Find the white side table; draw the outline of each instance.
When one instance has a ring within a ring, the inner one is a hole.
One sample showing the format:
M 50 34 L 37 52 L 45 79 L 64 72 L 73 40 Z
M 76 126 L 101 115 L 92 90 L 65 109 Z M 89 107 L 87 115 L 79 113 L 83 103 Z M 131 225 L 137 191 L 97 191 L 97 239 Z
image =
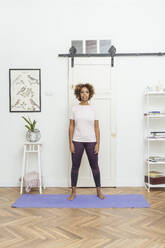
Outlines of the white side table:
M 41 173 L 42 173 L 41 170 L 40 155 L 41 147 L 42 143 L 38 142 L 25 142 L 24 144 L 23 161 L 22 168 L 21 185 L 20 190 L 20 194 L 22 194 L 23 190 L 23 180 L 25 172 L 26 163 L 26 159 L 28 155 L 26 154 L 31 153 L 37 153 L 37 162 L 38 166 L 39 178 L 40 183 L 39 190 L 40 194 L 42 194 L 42 188 Z M 44 188 L 46 188 L 45 185 Z

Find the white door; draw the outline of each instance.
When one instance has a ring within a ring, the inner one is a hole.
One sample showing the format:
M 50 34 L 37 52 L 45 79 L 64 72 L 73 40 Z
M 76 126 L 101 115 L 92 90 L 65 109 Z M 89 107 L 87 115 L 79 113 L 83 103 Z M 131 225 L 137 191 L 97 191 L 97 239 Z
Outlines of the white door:
M 114 68 L 111 68 L 111 58 L 93 58 L 74 58 L 74 68 L 71 67 L 71 59 L 69 59 L 69 111 L 69 113 L 73 104 L 79 103 L 74 94 L 74 88 L 76 84 L 81 83 L 90 83 L 94 86 L 95 90 L 95 94 L 89 103 L 94 104 L 96 107 L 99 118 L 100 136 L 100 149 L 98 155 L 98 162 L 100 170 L 101 176 L 101 186 L 106 187 L 111 187 L 115 186 L 115 180 L 116 158 L 116 85 L 113 81 L 113 73 Z M 84 153 L 82 157 L 79 173 L 77 185 L 79 187 L 95 187 L 92 173 L 85 150 L 84 148 Z M 71 165 L 72 165 L 71 156 L 70 157 L 68 175 L 70 181 Z M 71 185 L 70 182 L 69 180 L 69 185 Z

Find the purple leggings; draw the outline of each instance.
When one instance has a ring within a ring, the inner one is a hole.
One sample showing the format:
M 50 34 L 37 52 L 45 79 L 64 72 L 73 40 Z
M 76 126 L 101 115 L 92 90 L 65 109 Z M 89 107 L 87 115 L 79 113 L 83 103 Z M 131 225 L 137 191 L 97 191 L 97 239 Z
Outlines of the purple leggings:
M 73 141 L 75 153 L 71 153 L 72 157 L 72 161 L 71 178 L 71 183 L 72 187 L 76 186 L 77 185 L 78 175 L 79 170 L 82 157 L 84 151 L 84 147 L 88 158 L 88 159 L 92 172 L 96 187 L 100 187 L 100 172 L 98 164 L 98 153 L 95 154 L 94 151 L 95 146 L 96 142 L 81 142 L 71 140 Z

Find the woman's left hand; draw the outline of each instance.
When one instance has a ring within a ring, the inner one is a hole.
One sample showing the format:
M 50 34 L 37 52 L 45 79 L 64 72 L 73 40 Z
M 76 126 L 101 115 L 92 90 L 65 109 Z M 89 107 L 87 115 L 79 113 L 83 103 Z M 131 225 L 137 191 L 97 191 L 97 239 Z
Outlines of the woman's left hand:
M 94 153 L 97 154 L 99 151 L 99 144 L 96 144 L 94 149 Z

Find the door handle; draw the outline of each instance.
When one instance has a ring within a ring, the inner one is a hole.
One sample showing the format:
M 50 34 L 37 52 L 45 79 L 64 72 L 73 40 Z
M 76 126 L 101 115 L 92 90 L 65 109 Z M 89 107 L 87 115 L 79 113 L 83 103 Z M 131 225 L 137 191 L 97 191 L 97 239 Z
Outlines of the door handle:
M 112 132 L 111 135 L 112 137 L 116 137 L 116 133 L 114 132 Z
M 74 89 L 75 87 L 75 85 L 73 83 L 71 86 L 71 89 Z

